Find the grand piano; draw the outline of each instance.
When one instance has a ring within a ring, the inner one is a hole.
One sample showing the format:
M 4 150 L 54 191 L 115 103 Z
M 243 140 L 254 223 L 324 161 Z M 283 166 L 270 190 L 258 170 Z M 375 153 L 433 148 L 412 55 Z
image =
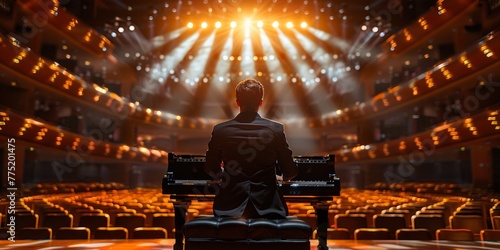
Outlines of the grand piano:
M 295 156 L 294 159 L 298 167 L 298 175 L 291 181 L 277 181 L 277 184 L 280 188 L 287 202 L 310 202 L 315 208 L 318 229 L 317 230 L 317 237 L 319 241 L 318 249 L 327 249 L 326 239 L 328 224 L 328 207 L 334 196 L 340 196 L 340 179 L 336 176 L 334 164 L 335 158 L 333 154 L 325 156 Z M 176 242 L 174 246 L 175 249 L 182 249 L 183 235 L 183 226 L 186 221 L 186 212 L 189 205 L 192 200 L 204 201 L 212 201 L 218 189 L 218 182 L 212 179 L 209 175 L 204 172 L 205 156 L 197 155 L 177 155 L 169 152 L 167 173 L 164 175 L 162 183 L 162 193 L 169 195 L 174 205 L 175 219 L 175 234 Z M 279 175 L 279 166 L 277 165 L 277 172 Z

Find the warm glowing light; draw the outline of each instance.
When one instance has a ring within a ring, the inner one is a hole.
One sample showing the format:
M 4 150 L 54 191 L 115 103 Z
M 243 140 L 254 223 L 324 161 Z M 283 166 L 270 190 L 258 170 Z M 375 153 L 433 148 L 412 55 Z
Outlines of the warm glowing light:
M 423 30 L 427 30 L 428 28 L 428 24 L 426 20 L 422 17 L 422 19 L 421 17 L 418 21 L 421 26 L 423 29 Z
M 194 26 L 192 22 L 189 22 L 187 25 L 188 28 L 193 28 L 193 26 Z
M 274 21 L 272 24 L 273 27 L 276 28 L 280 25 L 279 24 L 277 21 Z
M 252 20 L 248 19 L 246 20 L 245 21 L 245 26 L 247 29 L 251 27 L 251 21 Z
M 203 28 L 207 28 L 208 24 L 206 22 L 202 22 L 201 27 Z
M 219 21 L 218 20 L 215 24 L 216 29 L 217 28 L 220 28 L 221 26 L 221 22 Z
M 230 24 L 231 29 L 232 28 L 235 28 L 237 25 L 238 24 L 234 21 L 233 20 Z
M 94 84 L 93 85 L 94 89 L 99 92 L 104 94 L 107 93 L 108 89 L 107 91 L 107 88 L 99 86 L 100 85 Z
M 406 41 L 408 41 L 412 40 L 412 36 L 410 32 L 406 29 L 403 30 L 405 37 Z
M 260 28 L 264 27 L 263 26 L 263 22 L 262 21 L 258 21 L 257 23 L 257 27 Z
M 302 27 L 300 28 L 306 28 L 308 26 L 306 22 L 302 22 L 300 26 Z
M 291 22 L 287 22 L 286 25 L 287 28 L 293 28 L 293 23 Z
M 486 56 L 487 57 L 492 57 L 494 55 L 492 51 L 489 49 L 487 45 L 483 45 L 481 46 L 481 50 Z

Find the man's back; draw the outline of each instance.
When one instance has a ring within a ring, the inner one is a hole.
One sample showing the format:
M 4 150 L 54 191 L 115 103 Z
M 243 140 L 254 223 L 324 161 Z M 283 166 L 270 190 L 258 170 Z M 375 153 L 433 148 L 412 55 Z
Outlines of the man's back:
M 276 185 L 276 162 L 278 162 L 286 179 L 293 178 L 297 173 L 297 169 L 292 157 L 292 153 L 287 144 L 282 124 L 260 117 L 257 112 L 242 112 L 236 118 L 217 125 L 214 128 L 206 157 L 205 171 L 215 179 L 221 179 L 220 189 L 214 200 L 214 214 L 224 216 L 241 216 L 247 209 L 255 209 L 254 214 L 250 213 L 250 217 L 285 217 L 287 213 L 286 205 Z M 224 170 L 222 173 L 219 166 L 222 161 L 224 166 Z

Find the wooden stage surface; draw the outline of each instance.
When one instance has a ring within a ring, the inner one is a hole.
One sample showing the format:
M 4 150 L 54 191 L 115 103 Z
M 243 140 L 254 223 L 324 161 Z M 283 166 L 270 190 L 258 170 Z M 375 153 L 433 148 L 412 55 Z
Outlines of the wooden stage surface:
M 60 249 L 94 249 L 107 250 L 126 249 L 165 250 L 173 249 L 174 239 L 156 239 L 152 240 L 92 240 L 88 241 L 84 240 L 20 240 L 13 242 L 4 240 L 0 241 L 0 250 L 5 249 L 53 250 Z M 351 240 L 328 240 L 328 245 L 329 249 L 356 250 L 406 250 L 414 249 L 438 250 L 455 250 L 459 249 L 476 250 L 491 250 L 500 249 L 500 242 L 486 242 L 476 241 L 472 242 L 462 241 L 406 241 L 384 240 L 357 241 Z M 318 242 L 317 240 L 311 240 L 311 250 L 316 250 Z

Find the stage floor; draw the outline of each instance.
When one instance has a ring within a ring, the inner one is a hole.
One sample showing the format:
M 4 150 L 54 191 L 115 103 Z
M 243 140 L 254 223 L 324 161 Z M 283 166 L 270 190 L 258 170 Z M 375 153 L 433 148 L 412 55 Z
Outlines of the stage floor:
M 0 241 L 0 249 L 27 249 L 34 250 L 79 249 L 98 249 L 102 250 L 131 249 L 147 249 L 151 250 L 158 249 L 166 250 L 173 249 L 174 239 L 156 239 L 154 240 L 93 240 L 89 241 L 81 240 L 40 240 L 36 241 L 32 240 L 20 240 L 15 242 L 5 241 Z M 459 241 L 412 241 L 378 240 L 364 241 L 342 240 L 328 240 L 328 245 L 329 249 L 356 250 L 408 250 L 413 249 L 438 250 L 455 250 L 459 249 L 476 250 L 491 250 L 500 249 L 500 242 L 485 242 L 477 241 L 473 242 Z M 317 240 L 311 240 L 311 250 L 316 250 L 318 242 Z

